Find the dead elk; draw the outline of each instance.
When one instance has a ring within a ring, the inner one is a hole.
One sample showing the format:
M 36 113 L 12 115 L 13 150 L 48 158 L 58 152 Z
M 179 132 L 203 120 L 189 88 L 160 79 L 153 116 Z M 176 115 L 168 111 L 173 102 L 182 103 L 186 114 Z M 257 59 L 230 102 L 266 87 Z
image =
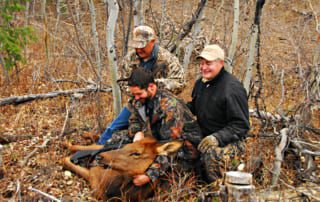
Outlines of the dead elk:
M 132 181 L 134 175 L 143 174 L 147 170 L 154 160 L 157 155 L 170 155 L 174 153 L 182 146 L 182 142 L 178 141 L 174 141 L 160 144 L 153 138 L 144 138 L 146 139 L 125 145 L 122 149 L 103 152 L 98 155 L 102 158 L 99 161 L 100 164 L 109 166 L 107 169 L 102 166 L 96 166 L 88 168 L 82 167 L 71 162 L 70 157 L 66 157 L 64 160 L 64 167 L 74 172 L 89 181 L 91 188 L 93 189 L 94 197 L 98 199 L 109 199 L 115 197 L 119 198 L 124 197 L 128 200 L 133 201 L 143 200 L 152 194 L 150 183 L 140 187 L 134 185 Z

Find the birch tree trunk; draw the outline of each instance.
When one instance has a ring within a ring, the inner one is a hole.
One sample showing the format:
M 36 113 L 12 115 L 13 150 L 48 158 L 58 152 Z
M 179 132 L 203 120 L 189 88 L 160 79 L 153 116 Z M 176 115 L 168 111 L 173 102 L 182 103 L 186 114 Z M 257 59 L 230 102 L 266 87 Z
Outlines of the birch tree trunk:
M 281 137 L 279 145 L 278 144 L 275 148 L 275 160 L 274 164 L 272 182 L 272 186 L 275 186 L 277 183 L 280 175 L 281 169 L 281 164 L 283 160 L 284 155 L 284 151 L 286 148 L 287 143 L 288 145 L 288 128 L 283 128 L 280 132 L 281 135 L 279 136 Z
M 96 14 L 95 10 L 94 1 L 92 0 L 90 0 L 89 5 L 90 14 L 91 18 L 91 28 L 94 46 L 96 61 L 97 73 L 97 77 L 98 89 L 102 88 L 101 87 L 101 66 L 100 51 L 99 44 L 98 33 L 96 27 Z M 103 117 L 101 113 L 102 113 L 101 97 L 100 94 L 96 94 L 96 101 L 98 109 L 98 113 L 96 114 L 99 127 L 100 130 L 103 130 L 102 117 Z
M 46 8 L 45 10 L 46 6 L 46 0 L 42 0 L 41 3 L 41 12 L 40 10 L 41 14 L 41 18 L 44 19 L 46 15 Z
M 107 44 L 108 58 L 111 76 L 112 85 L 113 101 L 113 106 L 115 114 L 119 114 L 121 107 L 121 94 L 120 89 L 117 83 L 118 76 L 117 73 L 118 72 L 117 61 L 116 52 L 114 42 L 114 35 L 116 23 L 119 11 L 119 7 L 117 1 L 118 0 L 106 0 L 107 5 L 106 9 L 110 9 L 108 11 L 109 14 L 106 29 Z
M 30 2 L 28 1 L 26 1 L 26 5 L 25 8 L 26 6 L 25 11 L 25 21 L 24 26 L 28 26 L 29 22 L 29 14 Z
M 25 20 L 24 25 L 26 28 L 29 24 L 29 16 L 30 2 L 28 1 L 26 1 L 25 10 Z M 24 51 L 24 56 L 26 59 L 27 53 L 27 49 L 25 46 Z
M 233 69 L 233 62 L 235 53 L 238 40 L 238 36 L 239 18 L 239 0 L 234 0 L 234 17 L 233 28 L 232 39 L 231 44 L 229 48 L 228 56 L 226 59 L 226 70 L 231 73 L 232 73 Z
M 95 53 L 96 61 L 96 65 L 98 72 L 98 74 L 97 76 L 99 87 L 101 83 L 101 64 L 100 51 L 99 44 L 98 33 L 96 27 L 96 16 L 94 4 L 93 0 L 90 0 L 89 6 L 91 19 L 91 25 L 93 40 Z
M 243 83 L 244 87 L 246 90 L 247 94 L 249 94 L 251 78 L 252 78 L 252 69 L 254 61 L 255 51 L 256 44 L 258 35 L 258 25 L 253 25 L 252 30 L 250 42 L 249 49 L 249 56 L 247 61 L 246 70 L 245 78 Z
M 5 82 L 4 83 L 8 85 L 10 83 L 9 74 L 8 70 L 5 68 L 5 63 L 3 58 L 1 54 L 0 55 L 0 64 L 3 70 L 4 75 L 5 79 Z
M 221 0 L 220 6 L 219 7 L 215 15 L 214 16 L 213 20 L 212 21 L 211 29 L 209 34 L 208 41 L 209 43 L 212 39 L 212 37 L 216 23 L 216 22 L 218 15 L 223 7 L 224 5 L 224 0 Z
M 133 13 L 134 17 L 134 27 L 136 27 L 142 25 L 143 25 L 143 0 L 133 0 L 134 2 L 134 9 Z
M 190 62 L 190 58 L 193 50 L 194 48 L 194 44 L 197 37 L 199 33 L 201 28 L 200 23 L 200 19 L 202 18 L 204 9 L 207 2 L 207 0 L 201 0 L 199 1 L 199 5 L 198 7 L 202 9 L 199 12 L 199 14 L 195 20 L 196 20 L 195 24 L 194 25 L 194 29 L 192 33 L 192 39 L 193 39 L 189 45 L 185 48 L 185 53 L 182 66 L 183 66 L 185 72 L 187 72 L 188 66 Z
M 247 92 L 247 94 L 249 94 L 251 78 L 252 78 L 252 66 L 254 62 L 255 52 L 257 41 L 258 36 L 260 29 L 260 20 L 262 12 L 262 9 L 265 2 L 265 0 L 257 0 L 256 7 L 254 22 L 252 26 L 251 38 L 250 40 L 249 51 L 249 55 L 246 68 L 246 73 L 245 78 L 243 83 L 245 88 Z

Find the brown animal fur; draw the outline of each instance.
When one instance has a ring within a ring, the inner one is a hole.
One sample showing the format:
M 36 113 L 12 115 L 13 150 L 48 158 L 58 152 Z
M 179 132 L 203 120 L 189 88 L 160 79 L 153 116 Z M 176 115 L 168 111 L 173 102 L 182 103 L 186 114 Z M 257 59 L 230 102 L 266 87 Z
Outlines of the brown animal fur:
M 70 161 L 70 157 L 66 157 L 64 160 L 64 167 L 74 172 L 89 181 L 90 185 L 94 192 L 94 197 L 98 199 L 117 197 L 124 197 L 128 200 L 133 201 L 141 200 L 146 198 L 152 194 L 150 183 L 140 187 L 136 186 L 132 183 L 132 178 L 134 175 L 143 174 L 152 163 L 157 155 L 169 155 L 177 151 L 182 146 L 182 142 L 176 141 L 163 144 L 158 144 L 154 138 L 146 138 L 127 145 L 121 149 L 104 152 L 100 154 L 102 158 L 101 162 L 111 167 L 109 170 L 99 166 L 92 167 L 88 169 L 74 164 Z M 74 150 L 75 148 L 85 150 L 85 146 L 78 147 L 69 143 L 65 145 L 70 149 Z M 102 146 L 98 145 L 91 146 L 87 150 L 94 149 L 100 149 L 95 146 Z

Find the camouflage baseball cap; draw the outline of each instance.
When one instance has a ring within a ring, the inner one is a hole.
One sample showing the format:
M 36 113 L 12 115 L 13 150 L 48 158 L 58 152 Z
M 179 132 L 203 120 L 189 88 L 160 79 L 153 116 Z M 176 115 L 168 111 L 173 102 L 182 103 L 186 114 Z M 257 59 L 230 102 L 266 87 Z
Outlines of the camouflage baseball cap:
M 151 27 L 147 26 L 139 26 L 135 28 L 133 32 L 133 37 L 129 44 L 130 47 L 137 48 L 144 48 L 151 40 L 156 38 L 155 32 Z
M 197 59 L 202 58 L 209 61 L 220 60 L 224 60 L 224 55 L 225 55 L 223 50 L 220 46 L 213 44 L 215 45 L 209 45 L 205 46 L 203 50 L 197 58 Z

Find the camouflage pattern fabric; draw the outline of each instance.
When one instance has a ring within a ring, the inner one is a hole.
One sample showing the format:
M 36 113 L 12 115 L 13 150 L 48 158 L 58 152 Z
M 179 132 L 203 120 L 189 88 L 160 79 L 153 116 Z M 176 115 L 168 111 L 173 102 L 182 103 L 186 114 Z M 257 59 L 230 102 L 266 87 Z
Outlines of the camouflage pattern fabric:
M 167 50 L 159 46 L 159 50 L 157 56 L 157 64 L 161 64 L 165 65 L 165 69 L 155 74 L 155 78 L 157 85 L 160 89 L 165 89 L 175 94 L 180 93 L 185 86 L 184 70 L 179 62 L 178 58 L 176 57 Z M 140 60 L 135 50 L 131 50 L 127 55 L 122 62 L 120 66 L 119 71 L 120 79 L 129 77 L 132 71 L 132 69 L 140 66 Z M 119 82 L 120 89 L 124 92 L 129 92 L 128 87 L 126 82 Z
M 233 171 L 237 170 L 237 168 L 242 162 L 245 149 L 243 141 L 237 141 L 239 142 L 231 143 L 224 147 L 217 147 L 212 149 L 205 153 L 201 154 L 202 176 L 206 182 L 214 182 L 223 177 L 222 174 L 227 171 Z
M 140 102 L 133 99 L 129 101 L 128 107 L 132 114 L 129 120 L 129 136 L 133 137 L 137 132 L 142 131 L 146 135 L 151 135 L 158 139 L 159 141 L 174 140 L 180 139 L 184 141 L 184 145 L 178 152 L 177 159 L 188 162 L 188 163 L 196 161 L 198 157 L 198 152 L 196 148 L 202 138 L 199 127 L 196 122 L 192 114 L 184 103 L 169 92 L 158 90 L 158 91 L 152 100 L 153 104 L 153 113 L 152 120 L 143 117 L 140 110 L 143 106 Z M 170 161 L 167 156 L 158 156 L 147 171 L 146 174 L 150 177 L 153 182 L 159 178 L 159 176 L 163 175 L 169 166 Z M 150 128 L 156 128 L 157 135 L 156 133 Z

